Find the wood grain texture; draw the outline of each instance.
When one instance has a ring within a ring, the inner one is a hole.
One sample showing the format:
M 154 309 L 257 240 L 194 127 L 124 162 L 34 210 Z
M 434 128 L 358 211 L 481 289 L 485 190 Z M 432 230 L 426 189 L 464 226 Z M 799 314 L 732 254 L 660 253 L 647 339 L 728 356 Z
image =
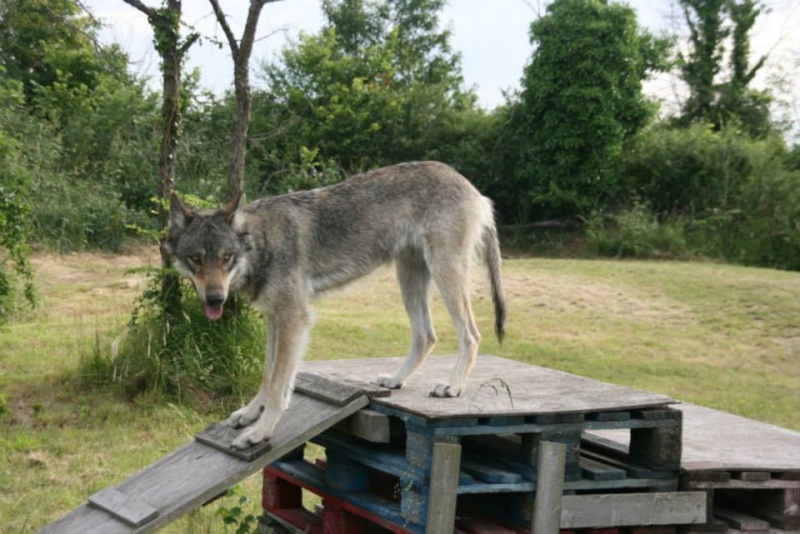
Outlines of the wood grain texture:
M 541 441 L 538 448 L 537 471 L 537 488 L 535 496 L 532 524 L 532 532 L 539 534 L 558 534 L 562 525 L 562 498 L 566 463 L 567 449 L 566 444 L 547 441 Z
M 142 501 L 128 495 L 122 493 L 113 488 L 106 488 L 89 497 L 88 502 L 98 508 L 107 512 L 133 526 L 140 526 L 154 519 L 159 515 L 159 511 L 154 507 Z
M 479 355 L 467 384 L 466 392 L 457 398 L 430 398 L 429 393 L 438 384 L 447 380 L 455 364 L 455 356 L 430 356 L 401 389 L 393 391 L 389 397 L 372 399 L 374 404 L 391 407 L 427 418 L 499 417 L 521 415 L 585 413 L 641 409 L 666 406 L 677 401 L 668 396 L 631 389 L 562 372 L 489 355 Z M 401 365 L 404 358 L 370 358 L 352 360 L 303 362 L 303 371 L 322 376 L 345 376 L 354 381 L 371 382 L 379 375 L 392 372 Z
M 453 531 L 455 521 L 461 454 L 461 446 L 457 444 L 445 443 L 436 443 L 433 448 L 432 469 L 425 530 L 426 534 L 437 534 Z
M 87 503 L 42 529 L 41 533 L 76 534 L 104 534 L 149 532 L 167 524 L 211 499 L 247 476 L 254 473 L 303 444 L 312 437 L 337 423 L 368 404 L 368 399 L 363 395 L 346 406 L 340 407 L 297 393 L 270 441 L 270 449 L 255 460 L 245 461 L 195 441 L 190 442 L 116 486 L 117 491 L 158 508 L 160 514 L 155 519 L 139 527 L 135 527 Z
M 704 492 L 671 492 L 665 493 L 612 494 L 600 495 L 572 495 L 564 496 L 562 502 L 561 528 L 565 529 L 598 527 L 609 528 L 629 526 L 674 525 L 701 524 L 706 522 L 706 496 Z

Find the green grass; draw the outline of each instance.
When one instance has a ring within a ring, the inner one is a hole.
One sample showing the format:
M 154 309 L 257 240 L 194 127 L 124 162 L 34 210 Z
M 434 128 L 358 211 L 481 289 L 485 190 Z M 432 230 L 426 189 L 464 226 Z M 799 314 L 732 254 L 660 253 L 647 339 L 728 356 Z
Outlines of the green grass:
M 517 259 L 506 261 L 504 269 L 508 307 L 507 339 L 501 347 L 492 335 L 492 309 L 482 272 L 475 275 L 473 302 L 479 326 L 484 335 L 481 351 L 620 384 L 661 393 L 800 431 L 800 273 L 702 263 L 674 263 L 574 260 Z M 7 532 L 31 532 L 83 502 L 90 493 L 120 481 L 189 440 L 209 422 L 223 418 L 236 400 L 199 402 L 192 406 L 171 404 L 155 396 L 128 399 L 110 388 L 89 388 L 76 374 L 82 357 L 110 346 L 120 333 L 144 284 L 141 279 L 123 275 L 126 268 L 143 263 L 141 255 L 134 257 L 83 254 L 74 256 L 37 256 L 35 260 L 41 308 L 0 330 L 0 521 Z M 386 268 L 348 288 L 333 293 L 317 302 L 317 319 L 307 359 L 403 356 L 408 348 L 408 325 L 391 269 Z M 238 498 L 229 496 L 169 528 L 167 532 L 225 532 L 222 520 L 214 514 L 220 505 L 235 506 Z M 440 342 L 434 352 L 441 354 L 455 351 L 455 335 L 438 295 L 434 299 L 434 320 Z M 257 476 L 247 479 L 240 492 L 251 498 L 251 511 L 257 512 L 261 484 Z M 151 252 L 147 260 L 157 263 Z

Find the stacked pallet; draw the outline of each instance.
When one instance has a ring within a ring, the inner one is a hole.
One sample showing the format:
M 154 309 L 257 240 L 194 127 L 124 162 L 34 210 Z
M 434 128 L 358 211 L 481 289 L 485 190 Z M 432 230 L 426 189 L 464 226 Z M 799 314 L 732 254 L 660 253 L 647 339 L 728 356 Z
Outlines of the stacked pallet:
M 682 412 L 684 422 L 680 489 L 706 492 L 708 516 L 705 523 L 691 527 L 692 532 L 724 532 L 729 531 L 781 533 L 800 530 L 800 433 L 711 409 L 684 403 L 675 407 Z M 628 447 L 625 434 L 615 431 L 604 431 L 591 434 L 590 439 L 605 444 L 606 448 L 624 452 Z
M 669 533 L 677 527 L 706 521 L 706 494 L 702 491 L 679 491 L 682 435 L 682 412 L 673 408 L 673 399 L 498 358 L 482 356 L 472 375 L 466 396 L 456 399 L 432 399 L 426 396 L 438 378 L 445 377 L 454 364 L 453 357 L 433 358 L 418 372 L 419 381 L 387 397 L 372 398 L 369 409 L 360 411 L 347 425 L 327 431 L 311 440 L 325 448 L 324 460 L 306 459 L 300 451 L 264 470 L 264 508 L 268 514 L 304 532 L 445 532 L 454 525 L 464 533 L 530 532 L 533 519 L 541 470 L 540 450 L 544 443 L 563 444 L 564 456 L 560 526 L 564 529 Z M 305 369 L 331 380 L 368 380 L 400 363 L 391 358 L 344 362 L 314 362 Z M 589 434 L 607 429 L 627 434 L 626 450 Z M 310 491 L 323 499 L 319 511 L 301 508 L 301 490 Z

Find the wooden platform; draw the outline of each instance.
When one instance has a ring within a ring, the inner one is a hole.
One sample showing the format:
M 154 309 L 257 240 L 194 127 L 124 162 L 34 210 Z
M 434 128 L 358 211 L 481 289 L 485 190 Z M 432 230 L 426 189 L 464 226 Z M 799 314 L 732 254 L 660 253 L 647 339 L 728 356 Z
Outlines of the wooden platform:
M 571 374 L 489 355 L 480 355 L 470 375 L 466 392 L 457 398 L 430 398 L 428 393 L 439 383 L 446 382 L 455 364 L 455 356 L 431 356 L 408 381 L 403 389 L 393 391 L 390 397 L 375 399 L 375 404 L 428 419 L 511 416 L 550 415 L 618 411 L 666 406 L 678 402 L 671 397 L 605 383 Z M 335 380 L 342 378 L 372 383 L 380 374 L 391 374 L 400 366 L 404 358 L 387 358 L 304 362 L 303 370 Z
M 324 463 L 297 457 L 279 461 L 264 471 L 264 509 L 272 516 L 313 532 L 351 532 L 341 526 L 349 521 L 362 532 L 368 523 L 398 533 L 442 532 L 451 528 L 463 509 L 515 525 L 530 525 L 540 468 L 538 456 L 544 443 L 557 443 L 565 448 L 559 487 L 571 495 L 564 497 L 562 524 L 571 528 L 693 524 L 705 520 L 705 494 L 696 492 L 678 492 L 681 431 L 681 413 L 670 406 L 677 401 L 667 396 L 640 391 L 493 356 L 481 355 L 472 371 L 465 394 L 458 398 L 430 398 L 429 391 L 448 377 L 455 363 L 455 356 L 431 357 L 403 388 L 386 397 L 372 397 L 369 409 L 358 413 L 360 417 L 311 439 L 326 449 Z M 308 362 L 302 367 L 307 374 L 334 381 L 370 381 L 396 370 L 403 358 L 375 358 L 354 360 Z M 611 459 L 583 455 L 582 434 L 596 429 L 622 429 L 631 444 L 625 454 Z M 447 447 L 455 456 L 452 484 L 447 489 L 452 514 L 442 520 L 434 486 L 440 479 L 437 474 L 436 451 Z M 301 507 L 299 494 L 301 487 L 322 497 L 324 509 L 318 515 Z

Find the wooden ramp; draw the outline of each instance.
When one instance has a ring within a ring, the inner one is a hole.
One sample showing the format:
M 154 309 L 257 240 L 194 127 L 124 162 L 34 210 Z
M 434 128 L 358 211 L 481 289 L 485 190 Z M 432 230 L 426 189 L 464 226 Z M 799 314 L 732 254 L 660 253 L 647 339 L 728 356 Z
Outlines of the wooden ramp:
M 192 441 L 114 487 L 105 489 L 91 496 L 86 503 L 39 531 L 40 533 L 77 534 L 104 534 L 149 532 L 165 525 L 211 500 L 241 480 L 258 471 L 369 404 L 368 396 L 387 395 L 388 390 L 378 390 L 376 386 L 363 388 L 325 382 L 306 375 L 300 375 L 290 406 L 269 442 L 241 452 L 228 449 L 228 445 L 239 431 L 214 423 Z

